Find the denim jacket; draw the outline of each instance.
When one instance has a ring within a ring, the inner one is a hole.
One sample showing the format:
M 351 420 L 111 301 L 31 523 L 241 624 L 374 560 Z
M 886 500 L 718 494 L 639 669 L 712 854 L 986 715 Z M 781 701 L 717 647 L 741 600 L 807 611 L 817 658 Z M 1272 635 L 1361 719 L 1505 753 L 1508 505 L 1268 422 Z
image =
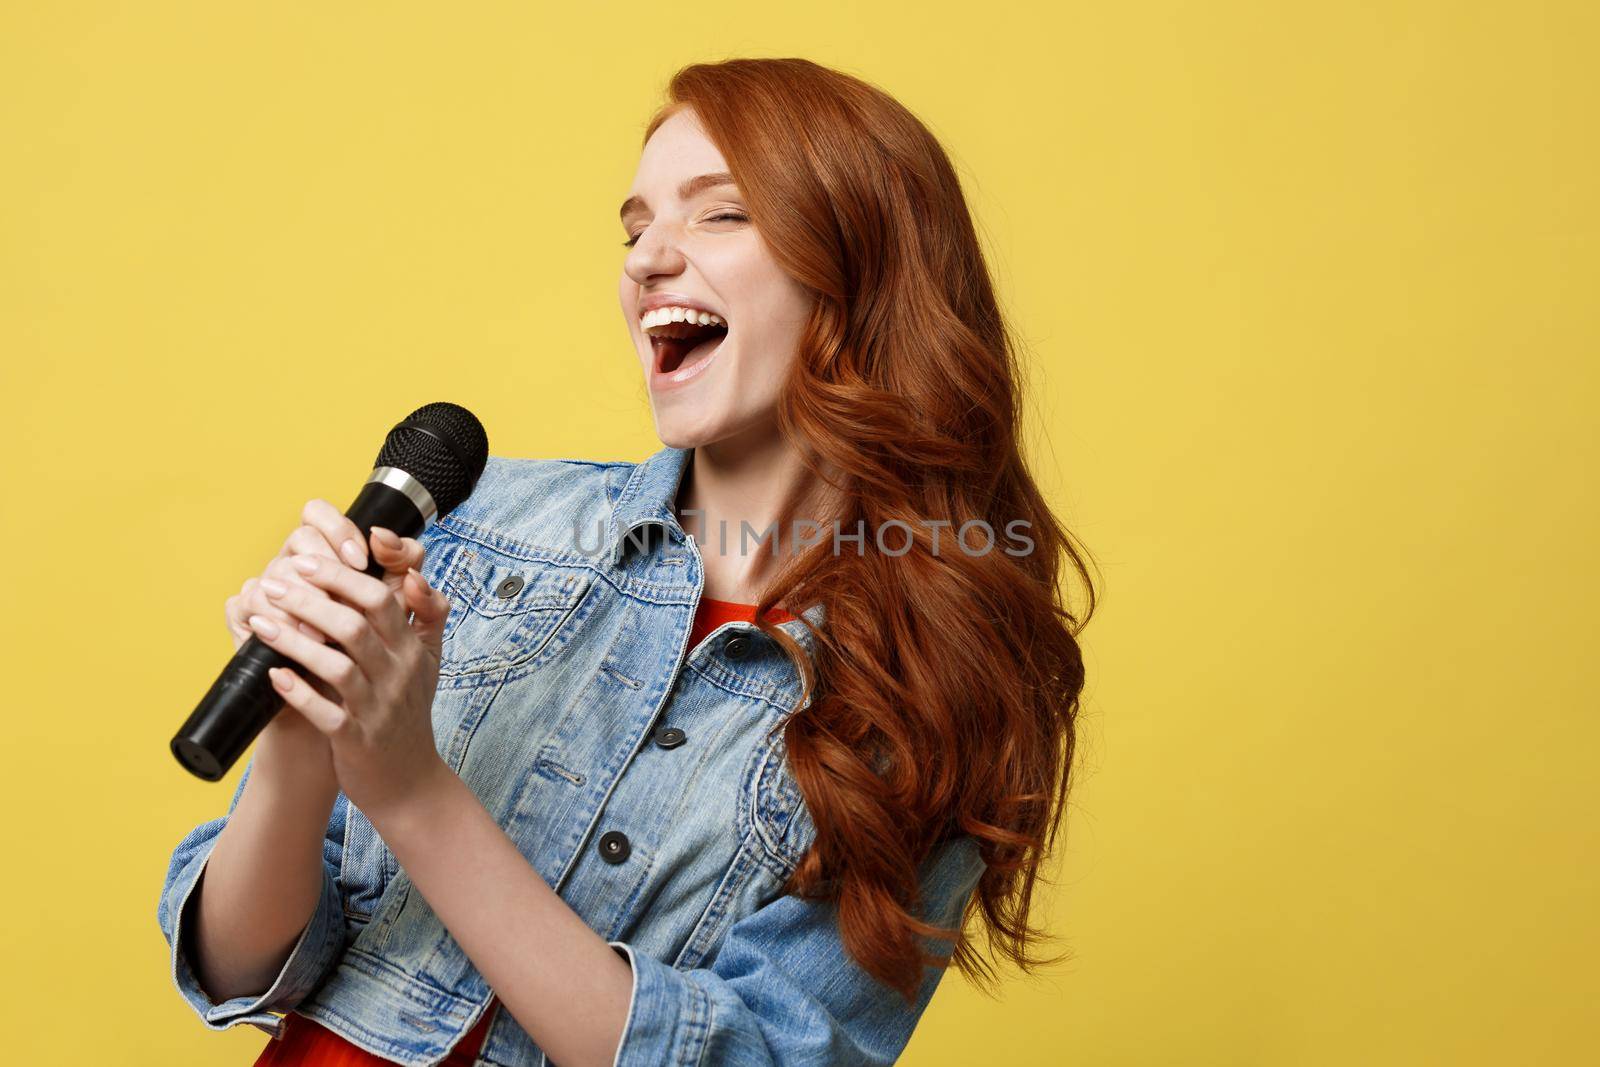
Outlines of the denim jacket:
M 551 887 L 632 965 L 633 987 L 616 1065 L 891 1063 L 902 1049 L 942 973 L 930 967 L 913 1003 L 866 975 L 843 949 L 833 907 L 779 892 L 816 833 L 785 756 L 780 725 L 801 695 L 800 677 L 780 647 L 749 622 L 727 622 L 691 649 L 686 644 L 704 580 L 698 548 L 675 519 L 674 500 L 691 452 L 667 447 L 640 463 L 491 457 L 470 498 L 424 531 L 424 575 L 451 600 L 432 715 L 437 747 Z M 208 1027 L 219 1031 L 246 1022 L 281 1037 L 282 1013 L 294 1010 L 386 1059 L 409 1065 L 437 1064 L 480 1019 L 493 993 L 366 819 L 340 792 L 326 829 L 321 901 L 277 977 L 261 995 L 211 1001 L 194 976 L 183 913 L 227 816 L 196 826 L 173 850 L 157 908 L 177 990 Z M 955 924 L 984 867 L 970 838 L 957 838 L 938 849 L 923 868 L 923 916 L 946 926 Z M 501 1011 L 487 1033 L 477 1064 L 543 1064 L 545 1057 L 508 1011 Z M 812 637 L 797 618 L 782 625 L 812 655 Z M 230 813 L 254 764 L 246 764 Z

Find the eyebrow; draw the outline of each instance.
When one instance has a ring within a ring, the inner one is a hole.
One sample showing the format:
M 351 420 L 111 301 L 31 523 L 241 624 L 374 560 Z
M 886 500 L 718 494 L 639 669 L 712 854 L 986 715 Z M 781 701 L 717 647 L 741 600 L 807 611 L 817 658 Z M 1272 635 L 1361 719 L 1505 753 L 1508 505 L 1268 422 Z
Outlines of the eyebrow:
M 700 175 L 686 180 L 679 186 L 678 194 L 679 200 L 686 200 L 708 189 L 735 183 L 732 174 L 728 172 L 714 172 Z M 619 214 L 622 219 L 626 219 L 632 212 L 645 209 L 646 203 L 641 196 L 632 196 L 622 203 Z

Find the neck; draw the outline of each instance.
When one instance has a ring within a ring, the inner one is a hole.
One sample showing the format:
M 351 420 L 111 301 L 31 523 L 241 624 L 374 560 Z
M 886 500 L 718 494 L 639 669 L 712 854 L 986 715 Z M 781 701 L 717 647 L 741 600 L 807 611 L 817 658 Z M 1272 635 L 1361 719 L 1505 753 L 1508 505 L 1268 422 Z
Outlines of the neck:
M 794 520 L 817 519 L 814 481 L 799 452 L 773 425 L 695 448 L 677 499 L 680 521 L 699 548 L 705 571 L 704 597 L 754 604 L 764 585 L 790 561 Z M 775 532 L 763 538 L 770 526 Z

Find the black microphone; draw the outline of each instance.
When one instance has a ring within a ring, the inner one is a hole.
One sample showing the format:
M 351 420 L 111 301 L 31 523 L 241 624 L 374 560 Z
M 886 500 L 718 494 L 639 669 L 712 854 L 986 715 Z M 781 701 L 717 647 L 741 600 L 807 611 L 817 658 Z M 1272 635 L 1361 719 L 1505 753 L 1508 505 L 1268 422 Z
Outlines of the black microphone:
M 415 410 L 389 432 L 379 453 L 373 472 L 346 513 L 368 542 L 372 526 L 382 526 L 402 537 L 415 537 L 439 516 L 448 513 L 469 496 L 487 463 L 488 445 L 485 430 L 473 413 L 455 404 L 440 401 Z M 299 665 L 252 635 L 238 650 L 169 745 L 178 762 L 196 776 L 209 781 L 219 781 L 285 703 L 267 675 L 271 667 L 295 667 Z M 367 574 L 380 577 L 384 569 L 368 552 Z

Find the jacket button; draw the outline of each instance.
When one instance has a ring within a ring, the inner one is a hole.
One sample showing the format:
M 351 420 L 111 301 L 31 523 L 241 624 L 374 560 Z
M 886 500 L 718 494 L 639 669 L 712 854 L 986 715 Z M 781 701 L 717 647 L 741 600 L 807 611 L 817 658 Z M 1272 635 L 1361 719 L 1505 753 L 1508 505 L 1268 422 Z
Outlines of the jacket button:
M 515 596 L 524 587 L 524 579 L 519 575 L 514 575 L 506 578 L 497 585 L 495 592 L 498 597 L 507 598 Z
M 742 660 L 748 656 L 752 648 L 752 642 L 748 636 L 741 634 L 735 634 L 726 639 L 722 647 L 725 655 L 731 660 Z
M 608 831 L 599 838 L 598 849 L 600 856 L 607 862 L 613 864 L 620 864 L 627 859 L 631 851 L 631 846 L 626 835 L 618 831 Z
M 654 738 L 655 743 L 662 749 L 673 749 L 683 744 L 686 740 L 686 735 L 684 731 L 676 727 L 662 726 L 655 731 Z

